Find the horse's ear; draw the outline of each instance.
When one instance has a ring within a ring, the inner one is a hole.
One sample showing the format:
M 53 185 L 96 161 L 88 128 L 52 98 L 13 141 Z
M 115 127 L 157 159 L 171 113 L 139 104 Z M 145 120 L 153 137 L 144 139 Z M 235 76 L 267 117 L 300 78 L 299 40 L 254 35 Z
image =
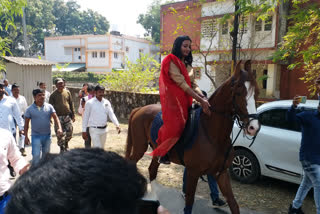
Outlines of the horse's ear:
M 242 69 L 240 69 L 240 82 L 241 84 L 247 81 L 248 81 L 248 75 L 249 75 L 247 71 Z

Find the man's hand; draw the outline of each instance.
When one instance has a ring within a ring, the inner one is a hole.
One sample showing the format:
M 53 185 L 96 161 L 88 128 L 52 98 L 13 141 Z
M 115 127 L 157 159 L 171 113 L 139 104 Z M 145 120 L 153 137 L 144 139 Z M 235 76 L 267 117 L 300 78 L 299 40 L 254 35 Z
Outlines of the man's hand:
M 24 135 L 24 130 L 19 130 L 19 136 Z
M 73 115 L 71 119 L 72 119 L 72 122 L 75 122 L 75 116 Z
M 119 135 L 121 133 L 121 129 L 118 125 L 116 128 L 116 129 Z
M 296 95 L 293 99 L 293 106 L 296 107 L 297 107 L 301 100 L 300 96 Z
M 170 214 L 168 210 L 162 206 L 160 205 L 157 210 L 157 214 Z
M 63 132 L 62 129 L 58 129 L 57 131 L 57 135 L 58 137 L 62 137 L 63 136 Z
M 85 140 L 89 139 L 88 138 L 87 132 L 82 132 L 82 138 Z
M 30 141 L 28 137 L 29 136 L 25 136 L 25 145 L 30 145 Z
M 201 102 L 201 106 L 204 112 L 209 116 L 211 115 L 210 107 L 211 107 L 208 101 L 206 100 L 208 99 L 204 99 L 202 98 Z
M 31 164 L 28 164 L 22 168 L 19 172 L 19 175 L 21 175 L 27 171 L 29 169 L 30 165 Z

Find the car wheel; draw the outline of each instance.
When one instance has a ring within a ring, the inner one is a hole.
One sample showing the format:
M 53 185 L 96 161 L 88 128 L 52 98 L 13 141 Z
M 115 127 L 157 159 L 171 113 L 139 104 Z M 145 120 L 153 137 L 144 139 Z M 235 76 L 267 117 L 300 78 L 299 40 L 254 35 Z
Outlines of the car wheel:
M 248 151 L 241 149 L 237 150 L 235 150 L 235 155 L 231 165 L 229 169 L 230 174 L 232 178 L 243 183 L 252 183 L 256 181 L 260 176 L 260 167 L 258 161 L 254 155 Z

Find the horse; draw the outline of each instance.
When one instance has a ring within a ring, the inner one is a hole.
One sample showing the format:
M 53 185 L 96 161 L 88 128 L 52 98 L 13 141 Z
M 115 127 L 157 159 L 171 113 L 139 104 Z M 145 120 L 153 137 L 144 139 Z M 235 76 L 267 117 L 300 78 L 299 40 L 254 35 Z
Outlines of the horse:
M 194 197 L 199 177 L 203 175 L 210 174 L 216 178 L 218 185 L 230 208 L 232 214 L 240 214 L 239 207 L 234 197 L 231 186 L 229 174 L 226 172 L 233 160 L 234 152 L 230 136 L 233 128 L 235 117 L 240 122 L 241 126 L 245 133 L 255 137 L 261 127 L 256 117 L 256 105 L 255 101 L 258 95 L 258 89 L 256 81 L 251 71 L 240 69 L 240 61 L 236 67 L 234 74 L 221 85 L 208 100 L 211 106 L 211 116 L 202 113 L 200 114 L 198 133 L 195 142 L 190 149 L 184 151 L 183 161 L 187 170 L 187 178 L 184 214 L 191 214 L 194 201 Z M 157 104 L 153 104 L 133 109 L 129 118 L 128 133 L 127 137 L 125 159 L 137 162 L 143 157 L 148 148 L 148 142 L 152 148 L 156 148 L 157 144 L 151 140 L 150 131 L 153 119 L 161 110 L 161 106 Z M 159 165 L 157 157 L 153 157 L 148 169 L 149 173 L 150 182 L 156 179 L 158 169 Z M 176 150 L 172 149 L 169 154 L 170 161 L 177 164 L 183 164 Z

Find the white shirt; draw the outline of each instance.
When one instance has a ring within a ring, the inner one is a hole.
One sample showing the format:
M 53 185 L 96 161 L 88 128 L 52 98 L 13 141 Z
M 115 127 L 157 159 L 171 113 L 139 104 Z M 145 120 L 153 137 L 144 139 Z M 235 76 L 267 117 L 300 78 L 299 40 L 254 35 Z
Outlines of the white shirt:
M 10 178 L 10 172 L 7 166 L 8 165 L 8 161 L 9 159 L 11 165 L 18 174 L 20 170 L 27 165 L 27 163 L 23 157 L 22 157 L 20 152 L 12 135 L 9 131 L 0 128 L 0 196 L 1 196 L 9 189 L 11 185 Z
M 11 127 L 13 117 L 16 121 L 20 131 L 24 129 L 23 119 L 22 119 L 18 104 L 14 98 L 6 96 L 2 96 L 4 97 L 0 100 L 0 128 L 6 129 L 10 131 L 13 131 L 10 129 Z
M 24 96 L 20 95 L 19 94 L 18 98 L 16 98 L 13 96 L 12 96 L 16 101 L 19 107 L 19 109 L 22 117 L 23 114 L 24 115 L 25 112 L 28 106 L 26 100 Z
M 110 103 L 107 99 L 102 98 L 101 102 L 95 97 L 86 102 L 85 106 L 85 110 L 83 116 L 82 127 L 82 131 L 85 132 L 87 127 L 102 127 L 107 125 L 108 116 L 109 116 L 112 122 L 117 126 L 119 126 L 119 123 L 114 113 Z
M 48 103 L 49 103 L 49 99 L 51 94 L 49 91 L 45 90 L 45 102 Z

